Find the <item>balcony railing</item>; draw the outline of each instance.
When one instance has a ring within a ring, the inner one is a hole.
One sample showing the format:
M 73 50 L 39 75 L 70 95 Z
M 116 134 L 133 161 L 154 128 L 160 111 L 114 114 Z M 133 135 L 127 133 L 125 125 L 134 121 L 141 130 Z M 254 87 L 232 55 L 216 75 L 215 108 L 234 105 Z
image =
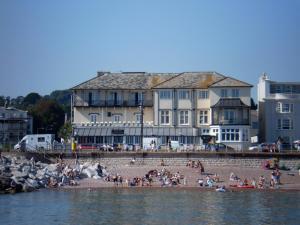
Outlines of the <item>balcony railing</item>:
M 247 119 L 231 119 L 233 120 L 229 119 L 231 120 L 213 120 L 213 125 L 250 125 L 250 121 Z
M 140 101 L 130 100 L 94 100 L 90 102 L 82 100 L 76 99 L 74 101 L 74 106 L 89 107 L 136 107 L 140 106 L 141 102 Z M 151 100 L 144 100 L 143 102 L 143 106 L 148 107 L 154 106 L 153 105 L 153 101 Z

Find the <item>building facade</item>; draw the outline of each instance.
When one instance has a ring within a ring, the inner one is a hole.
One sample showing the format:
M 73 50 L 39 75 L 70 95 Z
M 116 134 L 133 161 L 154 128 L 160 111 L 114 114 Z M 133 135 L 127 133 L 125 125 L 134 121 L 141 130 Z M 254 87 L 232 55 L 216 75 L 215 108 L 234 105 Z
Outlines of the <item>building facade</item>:
M 260 142 L 276 142 L 280 138 L 284 143 L 291 144 L 295 140 L 300 140 L 300 128 L 299 130 L 300 122 L 299 118 L 300 106 L 300 82 L 278 82 L 269 80 L 265 73 L 259 78 L 258 89 L 259 122 L 259 134 Z
M 159 145 L 166 145 L 171 141 L 178 141 L 181 145 L 199 146 L 209 138 L 213 138 L 216 143 L 221 142 L 237 149 L 248 147 L 250 140 L 250 90 L 252 86 L 244 82 L 213 72 L 159 73 L 104 73 L 99 73 L 95 78 L 73 87 L 72 103 L 74 136 L 77 137 L 79 143 L 113 144 L 117 143 L 133 145 L 138 145 L 141 141 L 141 137 L 156 137 Z
M 0 148 L 7 147 L 7 148 L 11 147 L 24 137 L 27 133 L 28 134 L 32 133 L 32 118 L 28 116 L 27 112 L 17 109 L 9 107 L 8 108 L 4 107 L 0 107 Z

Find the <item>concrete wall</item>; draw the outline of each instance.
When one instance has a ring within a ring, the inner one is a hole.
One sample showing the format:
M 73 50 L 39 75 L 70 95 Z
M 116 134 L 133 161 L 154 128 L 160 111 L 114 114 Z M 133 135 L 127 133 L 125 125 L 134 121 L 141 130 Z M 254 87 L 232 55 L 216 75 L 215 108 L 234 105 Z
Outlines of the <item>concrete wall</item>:
M 258 168 L 261 168 L 263 164 L 266 159 L 262 159 L 256 158 L 257 159 L 249 158 L 204 158 L 200 157 L 180 158 L 154 158 L 148 157 L 150 158 L 144 158 L 136 157 L 136 165 L 144 165 L 151 166 L 155 167 L 160 165 L 161 159 L 163 159 L 166 165 L 179 166 L 185 166 L 189 159 L 190 160 L 198 161 L 199 159 L 204 166 L 234 167 Z M 108 167 L 112 167 L 116 165 L 128 165 L 132 157 L 128 157 L 126 158 L 111 158 L 89 159 L 81 159 L 81 161 L 98 162 L 102 165 L 104 165 Z M 298 166 L 300 163 L 300 159 L 280 159 L 280 165 L 284 165 L 292 170 L 292 171 L 296 171 Z

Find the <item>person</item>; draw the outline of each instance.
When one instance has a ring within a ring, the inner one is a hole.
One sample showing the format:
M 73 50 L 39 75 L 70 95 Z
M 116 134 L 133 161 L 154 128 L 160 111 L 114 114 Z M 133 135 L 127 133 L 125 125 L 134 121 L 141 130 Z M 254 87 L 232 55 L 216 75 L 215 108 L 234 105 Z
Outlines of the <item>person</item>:
M 160 162 L 161 166 L 165 166 L 164 160 L 162 158 L 161 160 L 161 164 Z
M 256 182 L 255 178 L 252 178 L 251 185 L 256 188 Z
M 136 161 L 135 155 L 131 160 L 130 163 L 130 165 L 134 165 Z

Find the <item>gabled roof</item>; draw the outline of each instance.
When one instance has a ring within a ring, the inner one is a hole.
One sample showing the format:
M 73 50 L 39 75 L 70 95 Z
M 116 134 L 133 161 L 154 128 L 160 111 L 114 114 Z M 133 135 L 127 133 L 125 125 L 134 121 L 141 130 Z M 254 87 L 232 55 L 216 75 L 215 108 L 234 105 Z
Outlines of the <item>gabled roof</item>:
M 221 74 L 214 72 L 195 72 L 173 73 L 156 73 L 134 72 L 125 72 L 117 73 L 103 72 L 99 72 L 97 76 L 70 89 L 76 90 L 93 89 L 115 90 L 119 89 L 124 90 L 146 90 L 154 88 L 157 89 L 185 88 L 192 89 L 206 89 L 210 87 L 253 87 L 249 84 L 230 77 L 227 77 Z
M 212 108 L 219 107 L 251 107 L 249 106 L 242 102 L 243 101 L 239 98 L 220 98 L 218 102 L 213 106 L 211 106 Z
M 125 90 L 138 89 L 150 89 L 154 86 L 177 75 L 179 73 L 153 73 L 135 72 L 111 73 L 108 72 L 101 74 L 98 73 L 98 76 L 76 86 L 72 88 L 73 90 L 78 89 L 121 89 Z
M 215 72 L 185 72 L 179 74 L 168 80 L 162 83 L 155 86 L 153 87 L 156 88 L 162 89 L 164 88 L 168 89 L 169 88 L 188 88 L 205 89 L 209 87 L 212 84 L 216 82 L 225 78 L 224 76 Z
M 224 79 L 218 81 L 211 85 L 210 87 L 253 87 L 253 85 L 247 83 L 233 78 L 231 77 L 224 77 Z

